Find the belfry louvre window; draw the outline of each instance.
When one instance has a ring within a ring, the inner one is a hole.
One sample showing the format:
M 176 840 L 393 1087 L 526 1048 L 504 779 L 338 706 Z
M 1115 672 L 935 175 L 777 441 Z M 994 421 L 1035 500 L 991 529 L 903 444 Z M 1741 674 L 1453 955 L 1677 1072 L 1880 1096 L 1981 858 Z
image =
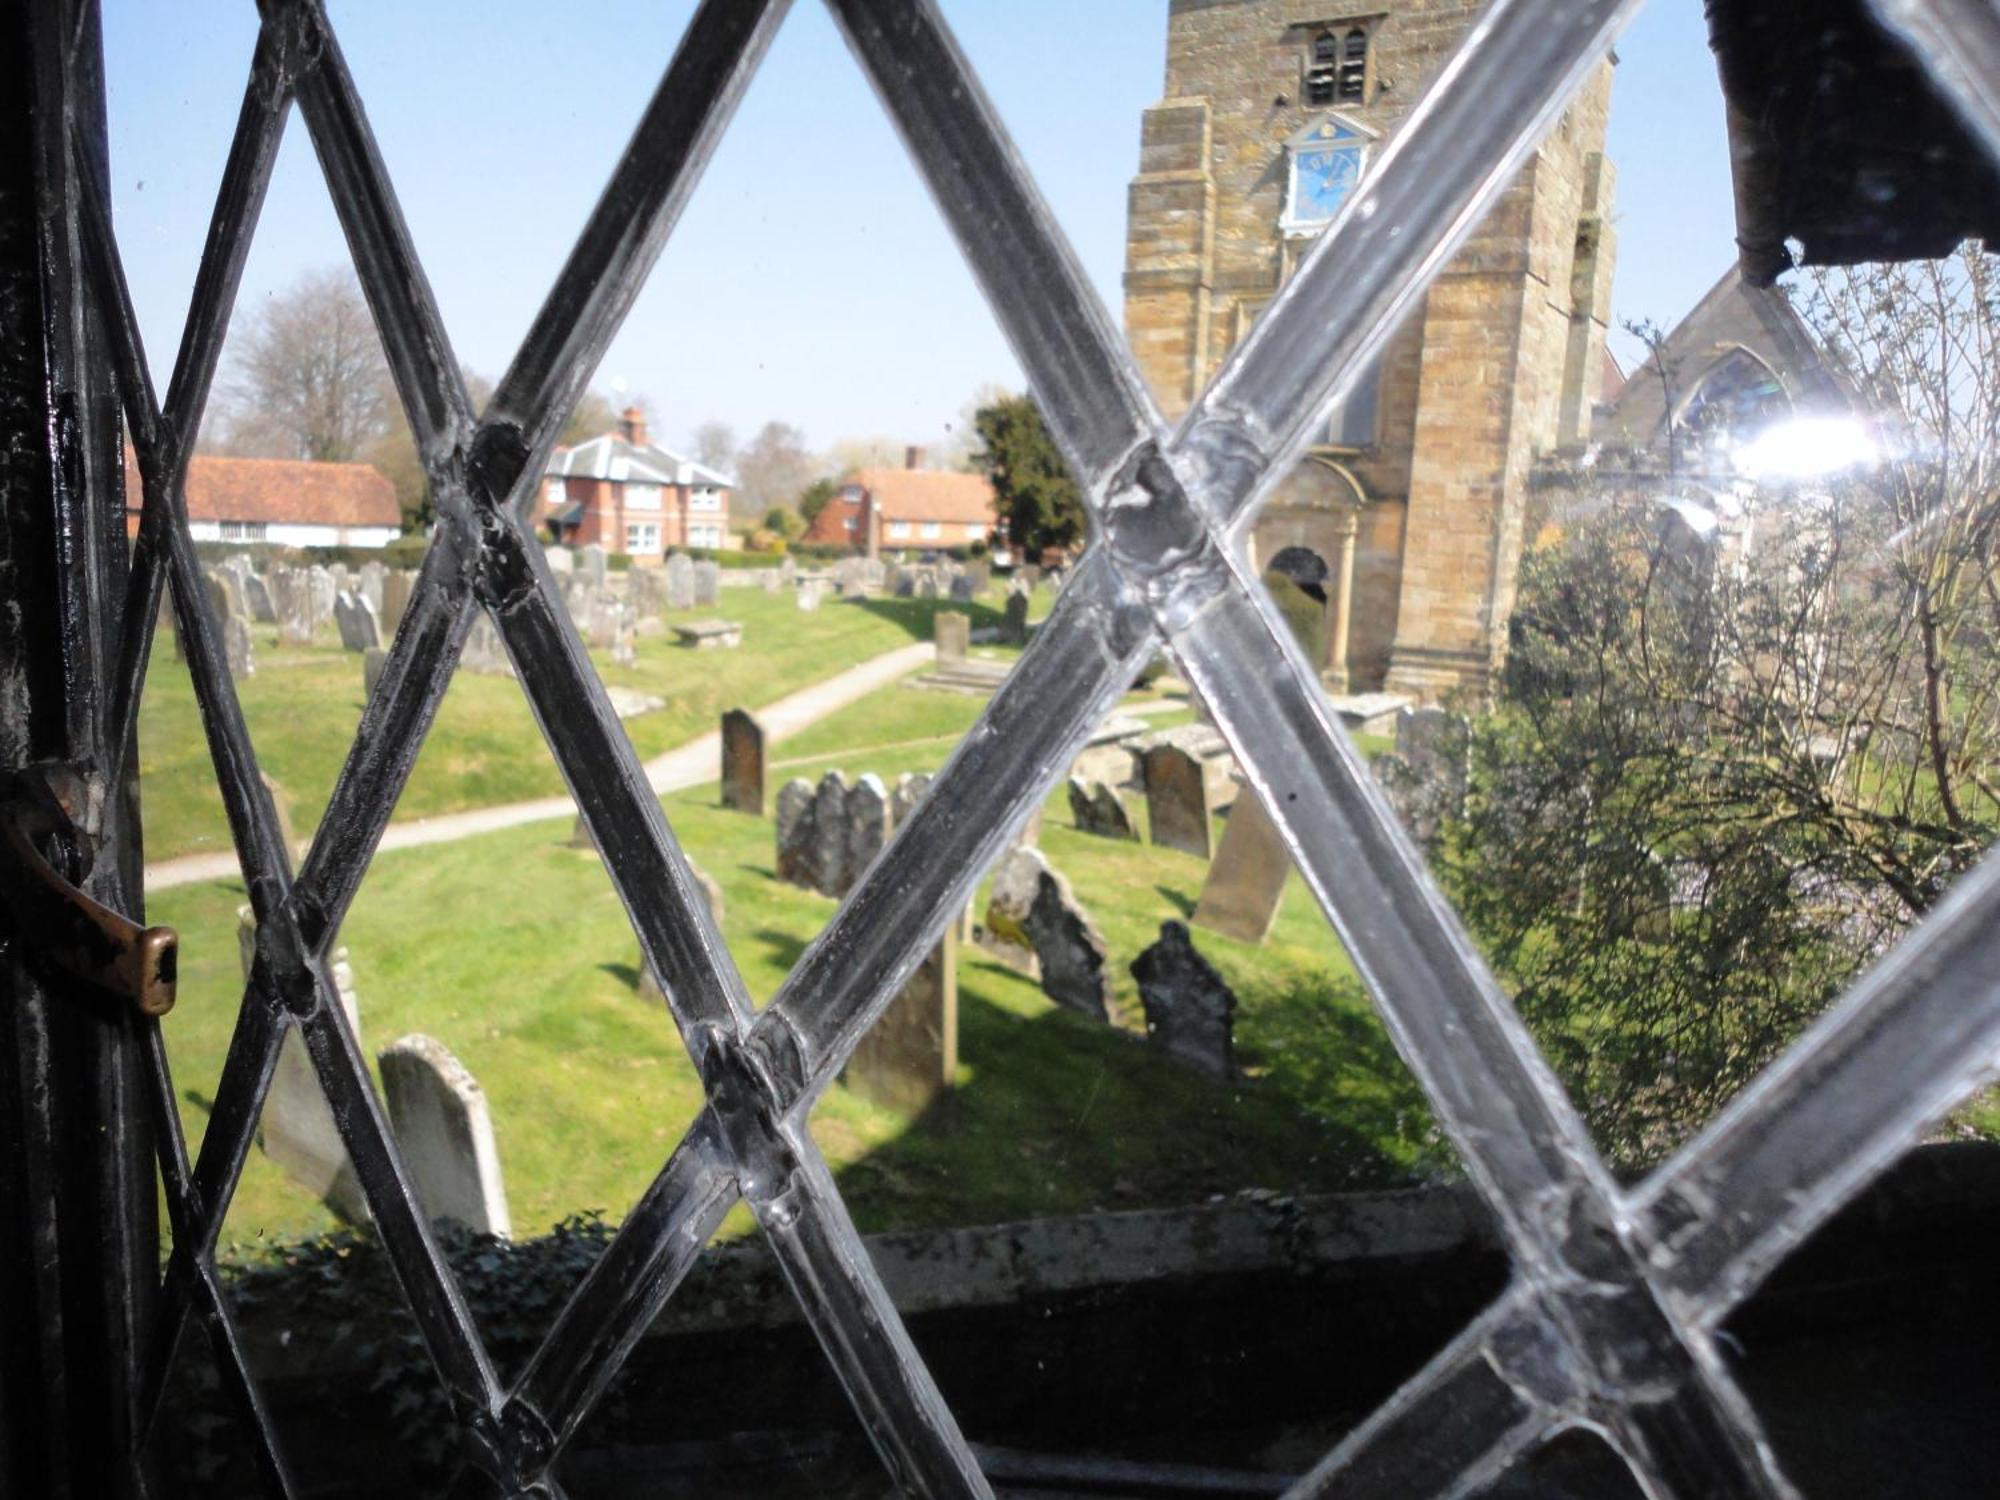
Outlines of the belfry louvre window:
M 1333 31 L 1322 31 L 1313 40 L 1307 79 L 1307 99 L 1310 104 L 1331 104 L 1341 97 L 1342 75 L 1342 44 Z
M 9 171 L 0 222 L 6 315 L 9 541 L 0 742 L 9 757 L 10 898 L 52 900 L 71 923 L 125 913 L 120 966 L 85 969 L 131 1005 L 87 1009 L 76 954 L 16 915 L 9 926 L 6 1078 L 20 1152 L 4 1161 L 11 1302 L 52 1316 L 0 1328 L 10 1463 L 44 1411 L 72 1459 L 57 1493 L 126 1496 L 189 1325 L 206 1333 L 268 1494 L 311 1493 L 277 1436 L 216 1271 L 215 1250 L 283 1044 L 299 1034 L 446 1402 L 438 1421 L 467 1466 L 464 1495 L 556 1498 L 571 1441 L 729 1211 L 745 1203 L 895 1487 L 909 1496 L 991 1497 L 995 1487 L 871 1262 L 807 1121 L 811 1109 L 1137 675 L 1164 650 L 1199 695 L 1320 908 L 1339 934 L 1493 1223 L 1509 1267 L 1504 1289 L 1456 1338 L 1288 1490 L 1295 1497 L 1465 1496 L 1571 1431 L 1600 1433 L 1649 1497 L 1775 1500 L 1796 1494 L 1719 1337 L 1724 1320 L 1795 1246 L 1991 1073 L 2000 1049 L 2000 865 L 1988 859 L 1711 1126 L 1636 1184 L 1616 1179 L 1379 791 L 1241 546 L 1248 526 L 1516 171 L 1635 7 L 1624 0 L 1494 0 L 1364 185 L 1341 208 L 1184 420 L 1166 422 L 949 30 L 929 0 L 829 0 L 1018 354 L 1095 526 L 1047 618 L 954 757 L 765 1006 L 755 1008 L 678 838 L 618 722 L 526 515 L 565 421 L 617 333 L 787 11 L 777 0 L 704 0 L 518 353 L 477 411 L 336 32 L 318 0 L 269 0 L 171 383 L 154 390 L 108 205 L 96 10 L 84 0 L 47 0 L 0 16 Z M 700 1113 L 528 1359 L 504 1373 L 455 1287 L 344 1013 L 331 965 L 340 930 L 474 627 L 497 633 L 579 807 L 701 1082 Z M 296 868 L 248 728 L 185 514 L 184 481 L 282 133 L 295 109 L 325 174 L 436 499 L 436 533 L 313 840 Z M 185 654 L 256 931 L 254 957 L 200 1154 L 185 1150 L 158 1003 L 162 950 L 146 947 L 128 788 L 139 695 L 164 598 Z M 1990 7 L 1903 0 L 1915 46 L 1991 146 L 2000 146 L 2000 39 Z M 144 475 L 142 525 L 128 560 L 117 485 L 120 414 Z M 1342 37 L 1334 93 L 1365 88 L 1366 33 Z M 81 1035 L 82 1083 L 38 1062 Z M 155 1192 L 173 1231 L 160 1278 Z

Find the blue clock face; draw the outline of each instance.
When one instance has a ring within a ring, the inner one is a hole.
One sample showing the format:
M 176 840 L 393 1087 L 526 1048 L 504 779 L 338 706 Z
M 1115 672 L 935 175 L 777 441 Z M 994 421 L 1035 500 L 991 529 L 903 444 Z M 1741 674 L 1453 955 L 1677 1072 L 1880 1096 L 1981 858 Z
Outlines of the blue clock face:
M 1360 174 L 1361 151 L 1353 147 L 1298 151 L 1293 158 L 1292 217 L 1295 222 L 1322 222 L 1332 218 L 1353 190 Z

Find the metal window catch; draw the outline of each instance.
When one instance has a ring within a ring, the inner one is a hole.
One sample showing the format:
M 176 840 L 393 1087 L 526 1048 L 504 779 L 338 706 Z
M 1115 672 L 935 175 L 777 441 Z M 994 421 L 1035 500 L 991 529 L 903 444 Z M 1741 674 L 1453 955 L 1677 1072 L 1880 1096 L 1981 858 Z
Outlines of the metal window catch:
M 76 883 L 88 875 L 92 859 L 89 841 L 45 783 L 30 773 L 13 776 L 0 803 L 0 904 L 17 938 L 32 952 L 69 975 L 132 1003 L 143 1016 L 163 1017 L 175 1004 L 178 936 L 170 926 L 143 927 L 87 895 Z

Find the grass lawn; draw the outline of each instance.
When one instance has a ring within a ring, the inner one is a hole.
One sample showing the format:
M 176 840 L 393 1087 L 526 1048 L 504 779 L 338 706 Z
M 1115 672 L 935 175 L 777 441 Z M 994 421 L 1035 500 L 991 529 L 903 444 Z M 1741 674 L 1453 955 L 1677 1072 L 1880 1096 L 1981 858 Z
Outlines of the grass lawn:
M 744 623 L 744 643 L 735 651 L 696 653 L 659 634 L 640 637 L 638 663 L 623 669 L 599 653 L 596 666 L 609 685 L 633 688 L 665 698 L 666 707 L 625 723 L 640 756 L 652 757 L 714 727 L 721 713 L 734 706 L 759 707 L 880 653 L 932 636 L 931 616 L 940 608 L 961 608 L 976 626 L 999 623 L 998 594 L 977 605 L 913 599 L 829 600 L 815 613 L 800 613 L 791 597 L 752 588 L 729 588 L 715 613 Z M 331 642 L 305 649 L 275 646 L 275 627 L 256 626 L 257 672 L 238 687 L 262 767 L 286 792 L 295 832 L 303 838 L 317 826 L 363 707 L 361 659 Z M 564 788 L 518 683 L 460 672 L 454 678 L 428 740 L 395 814 L 408 819 L 559 794 Z M 138 729 L 148 857 L 154 859 L 228 848 L 228 834 L 189 677 L 164 641 L 154 655 Z
M 1130 964 L 1166 919 L 1191 912 L 1206 867 L 1189 855 L 1076 834 L 1059 788 L 1046 811 L 1041 847 L 1088 904 L 1110 948 L 1119 1030 L 1056 1009 L 1034 985 L 969 949 L 960 963 L 961 1085 L 947 1103 L 916 1120 L 866 1103 L 836 1085 L 817 1108 L 813 1128 L 864 1230 L 1190 1202 L 1244 1188 L 1323 1191 L 1395 1184 L 1441 1161 L 1419 1093 L 1395 1060 L 1332 935 L 1295 877 L 1270 940 L 1258 950 L 1201 932 L 1196 942 L 1238 991 L 1239 1082 L 1221 1085 L 1155 1056 L 1144 1043 Z M 567 822 L 549 822 L 452 844 L 380 855 L 346 926 L 369 1055 L 411 1030 L 442 1039 L 480 1079 L 490 1098 L 517 1234 L 535 1234 L 580 1208 L 623 1214 L 699 1108 L 701 1094 L 666 1014 L 636 996 L 635 942 L 594 854 L 566 848 Z M 726 889 L 726 936 L 753 996 L 766 1001 L 835 904 L 772 879 L 773 824 L 717 808 L 712 786 L 667 798 L 668 815 L 692 855 Z M 199 1134 L 240 996 L 234 929 L 239 888 L 219 884 L 161 892 L 152 916 L 183 931 L 182 1003 L 166 1024 L 190 1136 Z M 935 769 L 979 713 L 980 700 L 892 687 L 788 741 L 774 781 L 839 765 L 850 773 Z M 332 1220 L 254 1150 L 224 1238 L 240 1247 L 328 1227 Z

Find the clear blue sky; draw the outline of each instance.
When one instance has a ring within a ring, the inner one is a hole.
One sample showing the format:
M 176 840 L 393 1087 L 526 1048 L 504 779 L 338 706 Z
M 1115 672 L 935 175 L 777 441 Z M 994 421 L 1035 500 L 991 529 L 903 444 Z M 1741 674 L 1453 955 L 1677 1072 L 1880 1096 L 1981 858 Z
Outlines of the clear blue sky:
M 649 397 L 669 441 L 714 417 L 746 437 L 769 417 L 798 423 L 817 446 L 848 436 L 934 441 L 982 384 L 1020 385 L 1018 370 L 901 147 L 820 4 L 799 0 L 596 384 Z M 461 360 L 490 376 L 503 369 L 671 54 L 693 0 L 419 0 L 333 0 L 329 6 Z M 1140 111 L 1161 94 L 1166 0 L 944 0 L 944 9 L 1104 299 L 1118 308 L 1127 182 L 1135 169 Z M 161 379 L 172 357 L 255 33 L 253 0 L 109 0 L 106 12 L 117 225 L 151 358 Z M 1734 250 L 1720 95 L 1695 0 L 1653 0 L 1622 42 L 1610 145 L 1619 170 L 1617 314 L 1673 320 L 1714 281 Z M 242 311 L 307 269 L 347 260 L 302 124 L 294 114 L 247 272 Z

